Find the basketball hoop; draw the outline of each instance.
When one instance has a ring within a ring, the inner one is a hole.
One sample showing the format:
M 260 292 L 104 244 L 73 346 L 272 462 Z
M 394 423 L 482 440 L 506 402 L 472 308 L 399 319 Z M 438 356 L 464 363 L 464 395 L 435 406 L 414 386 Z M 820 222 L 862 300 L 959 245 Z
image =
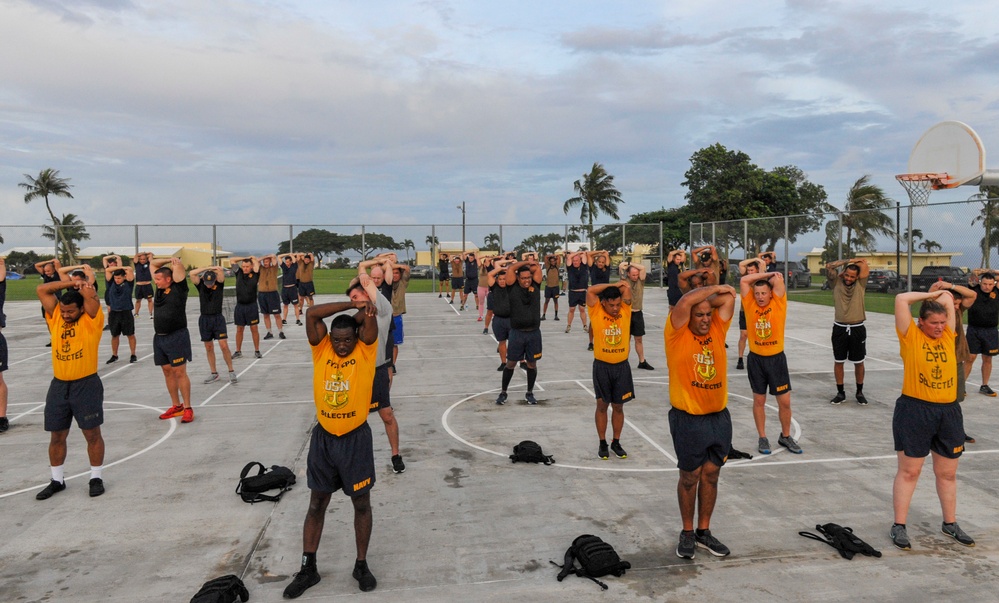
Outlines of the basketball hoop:
M 949 179 L 948 173 L 945 172 L 941 173 L 916 173 L 900 174 L 896 176 L 896 179 L 905 189 L 912 205 L 927 205 L 929 196 L 932 190 L 949 187 L 946 184 Z

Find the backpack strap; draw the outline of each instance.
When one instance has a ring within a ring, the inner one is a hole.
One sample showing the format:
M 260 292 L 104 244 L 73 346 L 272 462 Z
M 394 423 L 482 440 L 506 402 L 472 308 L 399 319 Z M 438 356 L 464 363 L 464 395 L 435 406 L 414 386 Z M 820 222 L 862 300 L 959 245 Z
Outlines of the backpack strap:
M 245 465 L 240 474 L 240 479 L 237 485 L 235 492 L 238 494 L 241 488 L 243 480 L 246 478 L 250 471 L 255 465 L 259 467 L 257 474 L 258 475 L 264 474 L 265 468 L 260 462 L 253 461 Z
M 553 561 L 550 560 L 551 563 L 561 568 L 561 570 L 556 579 L 560 582 L 567 576 L 575 573 L 574 563 L 576 562 L 573 553 L 573 548 L 570 546 L 567 550 L 564 557 L 564 564 L 560 566 Z

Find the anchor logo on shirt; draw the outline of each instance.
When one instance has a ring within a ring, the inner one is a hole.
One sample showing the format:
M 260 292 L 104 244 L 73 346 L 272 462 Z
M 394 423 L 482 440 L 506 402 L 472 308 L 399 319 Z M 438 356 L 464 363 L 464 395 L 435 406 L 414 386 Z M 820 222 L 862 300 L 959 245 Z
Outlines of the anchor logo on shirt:
M 615 346 L 620 345 L 623 339 L 621 329 L 616 324 L 612 324 L 610 327 L 604 330 L 605 342 L 608 346 Z
M 772 333 L 771 323 L 767 320 L 761 317 L 756 323 L 755 328 L 756 337 L 762 340 L 769 339 Z
M 694 359 L 696 364 L 695 369 L 695 374 L 704 381 L 709 381 L 713 380 L 717 373 L 713 356 L 713 352 L 707 346 L 703 346 L 700 354 L 695 354 Z

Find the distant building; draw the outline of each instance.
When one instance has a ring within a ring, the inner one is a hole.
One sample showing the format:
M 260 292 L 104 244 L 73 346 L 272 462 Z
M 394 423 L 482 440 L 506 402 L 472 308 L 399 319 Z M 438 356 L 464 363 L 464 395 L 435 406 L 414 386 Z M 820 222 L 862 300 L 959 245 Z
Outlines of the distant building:
M 185 243 L 168 243 L 140 244 L 138 248 L 140 252 L 152 252 L 156 258 L 179 257 L 185 267 L 205 267 L 217 263 L 221 265 L 228 265 L 227 258 L 231 256 L 231 252 L 219 249 L 213 251 L 211 243 L 203 242 L 189 242 Z M 81 262 L 87 262 L 94 258 L 112 254 L 130 258 L 136 254 L 136 246 L 89 246 L 80 249 L 76 256 Z M 54 251 L 52 246 L 44 247 L 13 247 L 0 252 L 0 256 L 5 258 L 12 252 L 19 252 L 24 253 L 33 252 L 40 256 L 52 256 Z
M 873 252 L 857 252 L 853 257 L 866 259 L 871 269 L 894 270 L 903 275 L 908 274 L 907 267 L 907 254 L 904 250 L 900 255 L 901 269 L 896 264 L 896 251 L 875 251 Z M 937 252 L 929 253 L 912 251 L 912 274 L 919 274 L 924 266 L 948 266 L 952 265 L 953 258 L 964 255 L 960 252 Z M 814 248 L 809 252 L 802 254 L 806 259 L 809 270 L 814 274 L 820 274 L 824 272 L 824 264 L 821 258 L 824 248 Z

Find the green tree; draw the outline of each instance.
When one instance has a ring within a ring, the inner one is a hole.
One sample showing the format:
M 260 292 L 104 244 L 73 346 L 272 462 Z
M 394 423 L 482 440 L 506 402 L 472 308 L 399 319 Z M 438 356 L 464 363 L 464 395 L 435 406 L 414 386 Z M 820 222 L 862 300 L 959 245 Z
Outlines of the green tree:
M 519 259 L 524 252 L 533 251 L 538 253 L 539 259 L 543 259 L 544 256 L 555 252 L 562 247 L 565 241 L 563 235 L 558 233 L 543 234 L 545 235 L 538 234 L 525 238 L 521 243 L 516 246 L 514 251 Z
M 301 231 L 292 240 L 296 252 L 309 252 L 314 255 L 317 264 L 321 263 L 325 256 L 342 254 L 346 247 L 345 239 L 342 235 L 323 229 L 314 228 Z M 286 239 L 278 244 L 278 254 L 289 253 L 291 247 Z
M 402 242 L 403 247 L 406 251 L 407 257 L 407 264 L 411 264 L 410 254 L 410 250 L 415 251 L 415 243 L 410 239 L 404 239 L 403 244 Z
M 76 256 L 80 250 L 76 242 L 90 239 L 83 222 L 74 214 L 70 213 L 63 215 L 62 219 L 54 226 L 43 226 L 42 237 L 56 242 L 56 252 L 61 261 L 67 265 L 76 265 Z
M 991 252 L 993 248 L 999 247 L 999 186 L 979 186 L 979 192 L 973 196 L 983 204 L 980 213 L 972 220 L 971 224 L 981 223 L 983 228 L 983 235 L 980 240 L 979 245 L 982 250 L 982 257 L 980 263 L 980 268 L 991 267 Z
M 490 233 L 484 237 L 483 245 L 482 250 L 494 251 L 498 252 L 502 249 L 500 249 L 501 240 L 499 234 L 495 233 Z
M 24 275 L 33 274 L 37 274 L 33 264 L 45 261 L 52 260 L 55 256 L 48 254 L 39 255 L 32 251 L 25 252 L 11 251 L 6 258 L 6 262 L 8 270 L 16 271 Z
M 56 236 L 61 236 L 58 228 L 60 224 L 49 203 L 49 196 L 56 196 L 74 198 L 69 189 L 73 186 L 69 184 L 69 179 L 59 177 L 59 170 L 48 168 L 41 171 L 36 179 L 29 174 L 24 174 L 25 181 L 18 184 L 27 191 L 24 196 L 25 203 L 29 203 L 33 200 L 40 197 L 44 199 L 46 208 L 49 214 Z M 67 258 L 70 264 L 76 264 L 75 255 L 71 255 Z M 69 245 L 65 248 L 71 249 L 73 245 Z M 57 250 L 61 242 L 57 241 Z
M 369 259 L 369 255 L 373 252 L 385 250 L 392 251 L 396 251 L 404 249 L 403 245 L 395 241 L 391 236 L 378 233 L 365 233 L 362 240 L 362 235 L 358 234 L 354 235 L 347 235 L 345 238 L 345 249 L 356 251 L 362 257 L 362 261 Z
M 588 238 L 592 250 L 593 238 L 593 222 L 602 213 L 614 219 L 619 221 L 618 205 L 624 202 L 619 191 L 613 186 L 614 177 L 606 172 L 605 168 L 600 164 L 595 162 L 588 174 L 584 174 L 582 179 L 574 181 L 574 189 L 577 195 L 565 201 L 562 209 L 567 216 L 571 208 L 580 206 L 580 223 L 587 225 Z
M 846 236 L 844 240 L 844 247 L 851 255 L 859 250 L 874 251 L 877 243 L 876 235 L 895 237 L 894 221 L 884 210 L 894 206 L 894 201 L 886 195 L 882 188 L 870 183 L 870 175 L 864 175 L 856 181 L 849 191 L 841 217 L 842 227 L 846 229 Z
M 935 251 L 942 249 L 942 245 L 937 242 L 932 240 L 927 239 L 922 241 L 919 245 L 919 247 L 924 249 L 926 253 L 932 253 Z
M 731 151 L 719 143 L 694 152 L 690 159 L 691 167 L 685 172 L 683 185 L 689 189 L 685 196 L 692 214 L 707 221 L 752 218 L 765 215 L 766 209 L 758 192 L 761 188 L 764 172 L 752 162 L 748 155 L 740 151 Z

